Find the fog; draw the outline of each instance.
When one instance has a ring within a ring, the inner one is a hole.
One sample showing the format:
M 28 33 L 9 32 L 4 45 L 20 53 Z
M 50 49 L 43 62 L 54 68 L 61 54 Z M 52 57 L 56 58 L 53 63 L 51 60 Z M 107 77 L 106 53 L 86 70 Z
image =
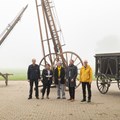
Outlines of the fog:
M 75 52 L 80 56 L 82 60 L 87 59 L 94 70 L 94 55 L 97 53 L 104 53 L 119 52 L 120 50 L 119 43 L 120 45 L 120 1 L 118 0 L 73 0 L 54 0 L 55 5 L 57 10 L 57 14 L 59 18 L 66 45 L 63 49 L 65 51 L 69 50 Z M 23 7 L 27 4 L 29 5 L 27 9 L 23 15 L 19 23 L 15 27 L 0 47 L 0 69 L 5 68 L 26 68 L 31 62 L 32 57 L 37 59 L 37 64 L 41 60 L 43 56 L 41 51 L 41 45 L 38 26 L 37 15 L 35 5 L 35 0 L 0 0 L 0 14 L 1 18 L 0 21 L 0 34 Z

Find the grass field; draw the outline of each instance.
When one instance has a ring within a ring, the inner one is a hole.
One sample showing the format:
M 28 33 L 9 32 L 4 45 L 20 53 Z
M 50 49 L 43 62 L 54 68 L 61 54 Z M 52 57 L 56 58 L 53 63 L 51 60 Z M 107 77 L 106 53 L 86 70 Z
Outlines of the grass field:
M 0 70 L 1 73 L 9 73 L 14 75 L 10 75 L 9 77 L 9 80 L 26 80 L 27 78 L 27 70 L 23 69 L 3 69 L 5 70 Z M 4 80 L 4 78 L 0 76 L 0 80 Z M 93 76 L 93 80 L 95 80 L 94 74 Z
M 6 73 L 14 74 L 9 76 L 9 80 L 26 80 L 27 78 L 27 70 L 23 69 L 24 70 L 20 69 L 3 69 L 5 70 L 1 70 L 0 72 L 4 74 L 5 73 Z M 0 80 L 4 80 L 4 78 L 0 76 Z

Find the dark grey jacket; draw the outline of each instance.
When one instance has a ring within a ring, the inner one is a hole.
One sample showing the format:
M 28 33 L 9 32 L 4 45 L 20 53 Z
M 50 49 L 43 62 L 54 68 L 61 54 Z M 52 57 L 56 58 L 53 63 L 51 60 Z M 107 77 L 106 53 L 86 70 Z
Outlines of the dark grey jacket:
M 68 86 L 73 87 L 77 86 L 76 85 L 76 78 L 78 73 L 77 68 L 75 65 L 69 65 L 66 69 L 66 79 L 68 80 L 68 84 L 67 82 Z M 74 81 L 73 82 L 71 81 L 73 78 Z
M 36 80 L 40 79 L 40 72 L 39 67 L 36 63 L 33 67 L 33 64 L 31 64 L 30 66 L 29 64 L 27 75 L 29 80 Z

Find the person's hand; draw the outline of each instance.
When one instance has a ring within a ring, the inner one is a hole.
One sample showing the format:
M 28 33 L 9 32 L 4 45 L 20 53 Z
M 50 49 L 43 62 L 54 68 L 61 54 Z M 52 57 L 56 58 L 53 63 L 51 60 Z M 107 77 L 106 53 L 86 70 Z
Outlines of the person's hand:
M 30 82 L 29 78 L 28 81 L 29 82 Z
M 91 85 L 91 82 L 88 83 Z
M 66 79 L 66 82 L 68 82 L 68 79 Z
M 72 82 L 74 82 L 73 78 L 71 81 Z
M 59 81 L 62 79 L 58 78 Z

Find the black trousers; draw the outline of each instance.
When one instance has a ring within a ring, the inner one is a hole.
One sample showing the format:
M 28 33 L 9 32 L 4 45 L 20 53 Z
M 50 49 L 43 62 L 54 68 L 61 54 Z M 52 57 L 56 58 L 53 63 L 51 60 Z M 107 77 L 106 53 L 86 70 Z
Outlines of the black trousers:
M 70 99 L 75 99 L 75 87 L 69 87 L 69 91 Z
M 38 97 L 39 96 L 38 89 L 38 80 L 30 80 L 30 84 L 29 97 L 32 97 L 33 89 L 33 85 L 35 82 L 35 96 Z
M 42 95 L 43 97 L 47 88 L 47 96 L 49 96 L 50 90 L 50 88 L 51 84 L 43 84 Z
M 68 86 L 69 87 L 69 91 L 70 99 L 75 99 L 75 87 L 71 87 L 70 82 Z
M 83 99 L 86 100 L 86 87 L 87 85 L 88 95 L 88 100 L 91 100 L 91 84 L 88 82 L 82 82 L 82 87 L 83 95 Z

